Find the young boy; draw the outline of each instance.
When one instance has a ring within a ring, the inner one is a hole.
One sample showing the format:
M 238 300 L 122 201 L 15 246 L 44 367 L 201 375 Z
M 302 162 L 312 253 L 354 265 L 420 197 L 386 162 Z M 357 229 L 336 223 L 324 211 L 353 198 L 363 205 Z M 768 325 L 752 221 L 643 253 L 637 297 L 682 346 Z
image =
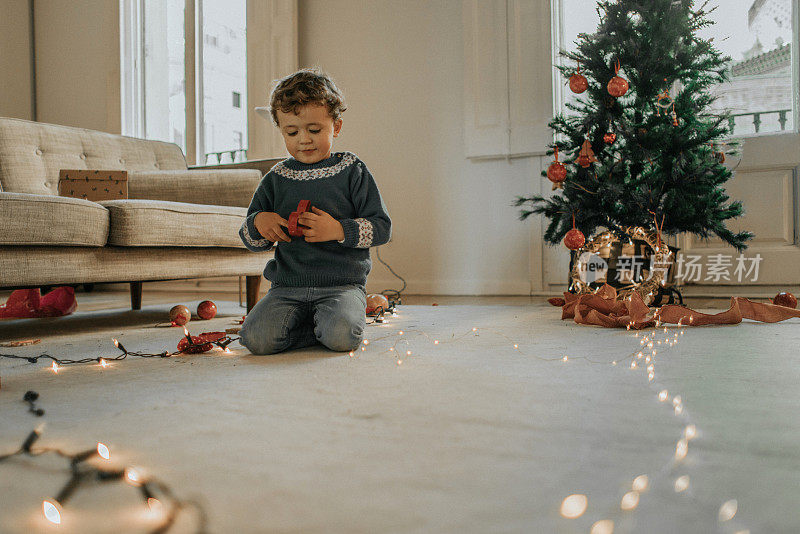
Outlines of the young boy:
M 277 243 L 275 257 L 267 263 L 264 275 L 272 284 L 268 293 L 248 314 L 240 330 L 241 343 L 254 354 L 270 354 L 320 343 L 334 351 L 351 351 L 358 347 L 363 338 L 366 305 L 365 284 L 371 265 L 369 247 L 387 243 L 391 234 L 391 222 L 375 181 L 363 162 L 350 152 L 331 152 L 333 139 L 339 135 L 342 125 L 341 113 L 346 109 L 342 95 L 329 77 L 316 69 L 303 69 L 280 80 L 271 94 L 269 110 L 273 122 L 279 129 L 291 157 L 275 165 L 262 180 L 253 197 L 239 235 L 251 251 L 266 251 Z M 301 238 L 288 235 L 288 219 L 301 200 L 310 200 L 311 211 L 302 213 L 296 222 L 303 226 Z

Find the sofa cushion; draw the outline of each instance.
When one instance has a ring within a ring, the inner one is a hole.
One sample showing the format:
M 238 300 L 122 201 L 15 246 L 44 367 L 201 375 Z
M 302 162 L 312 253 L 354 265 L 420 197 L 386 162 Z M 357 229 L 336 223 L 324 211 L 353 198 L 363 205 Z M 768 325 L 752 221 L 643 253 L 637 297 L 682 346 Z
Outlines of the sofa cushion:
M 238 231 L 246 216 L 247 208 L 193 204 L 177 202 L 135 199 L 103 201 L 99 203 L 110 211 L 109 244 L 120 246 L 138 246 L 243 247 Z
M 248 207 L 262 176 L 258 170 L 250 169 L 235 169 L 227 170 L 218 169 L 210 170 L 132 171 L 128 177 L 129 199 L 147 199 L 205 204 L 211 201 L 214 205 Z
M 0 245 L 105 246 L 109 229 L 109 211 L 95 202 L 79 199 L 55 196 L 20 193 L 0 192 Z

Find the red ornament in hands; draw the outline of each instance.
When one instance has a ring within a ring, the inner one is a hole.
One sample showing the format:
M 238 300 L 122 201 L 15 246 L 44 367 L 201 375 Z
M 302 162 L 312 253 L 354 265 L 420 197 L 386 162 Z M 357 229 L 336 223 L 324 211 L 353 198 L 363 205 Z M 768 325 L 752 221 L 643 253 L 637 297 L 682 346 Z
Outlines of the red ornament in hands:
M 607 89 L 610 95 L 616 98 L 623 96 L 628 90 L 629 86 L 628 82 L 617 74 L 620 68 L 619 61 L 617 61 L 615 69 L 616 75 L 609 81 L 607 85 Z
M 302 236 L 304 226 L 298 224 L 299 215 L 305 212 L 311 211 L 310 200 L 301 200 L 298 205 L 297 210 L 290 214 L 288 220 L 288 228 L 287 228 L 289 235 L 296 237 Z
M 580 74 L 580 63 L 578 66 L 577 72 L 570 76 L 569 80 L 569 84 L 570 90 L 577 94 L 579 94 L 587 90 L 588 86 L 588 81 L 584 75 Z
M 563 188 L 563 183 L 566 178 L 567 171 L 564 165 L 558 161 L 558 147 L 555 147 L 555 161 L 548 167 L 547 174 L 548 179 L 553 183 L 553 189 Z
M 202 319 L 206 320 L 214 318 L 217 312 L 216 304 L 209 300 L 206 300 L 199 303 L 197 310 L 197 315 Z
M 798 301 L 796 297 L 792 293 L 786 292 L 779 292 L 772 301 L 774 304 L 791 308 L 797 308 Z

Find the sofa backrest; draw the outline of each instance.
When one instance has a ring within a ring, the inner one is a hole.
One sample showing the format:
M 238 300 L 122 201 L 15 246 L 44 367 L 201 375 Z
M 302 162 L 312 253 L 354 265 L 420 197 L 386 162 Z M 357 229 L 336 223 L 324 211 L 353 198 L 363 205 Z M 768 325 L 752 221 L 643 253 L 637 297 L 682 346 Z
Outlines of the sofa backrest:
M 60 169 L 83 169 L 143 171 L 188 169 L 181 148 L 172 143 L 134 138 L 85 129 L 0 117 L 0 191 L 57 195 Z

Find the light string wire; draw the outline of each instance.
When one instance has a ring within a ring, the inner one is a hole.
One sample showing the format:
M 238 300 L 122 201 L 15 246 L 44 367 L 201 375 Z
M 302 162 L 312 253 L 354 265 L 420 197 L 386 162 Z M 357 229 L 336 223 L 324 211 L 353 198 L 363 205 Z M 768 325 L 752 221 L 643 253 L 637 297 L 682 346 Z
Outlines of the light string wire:
M 94 483 L 101 484 L 112 482 L 125 481 L 138 488 L 144 500 L 151 512 L 165 511 L 163 521 L 149 532 L 153 534 L 165 533 L 173 526 L 179 514 L 185 509 L 193 508 L 197 516 L 197 533 L 207 533 L 208 518 L 204 508 L 197 499 L 179 499 L 164 482 L 154 477 L 144 477 L 134 467 L 127 467 L 122 469 L 98 467 L 87 462 L 97 456 L 109 462 L 111 453 L 106 445 L 99 443 L 96 448 L 71 454 L 61 449 L 52 447 L 34 447 L 44 429 L 44 422 L 30 432 L 19 448 L 13 452 L 0 455 L 0 462 L 8 461 L 16 457 L 23 456 L 34 458 L 49 454 L 56 455 L 68 461 L 69 479 L 54 498 L 44 500 L 42 504 L 44 514 L 47 520 L 57 525 L 61 523 L 61 510 L 80 487 Z

